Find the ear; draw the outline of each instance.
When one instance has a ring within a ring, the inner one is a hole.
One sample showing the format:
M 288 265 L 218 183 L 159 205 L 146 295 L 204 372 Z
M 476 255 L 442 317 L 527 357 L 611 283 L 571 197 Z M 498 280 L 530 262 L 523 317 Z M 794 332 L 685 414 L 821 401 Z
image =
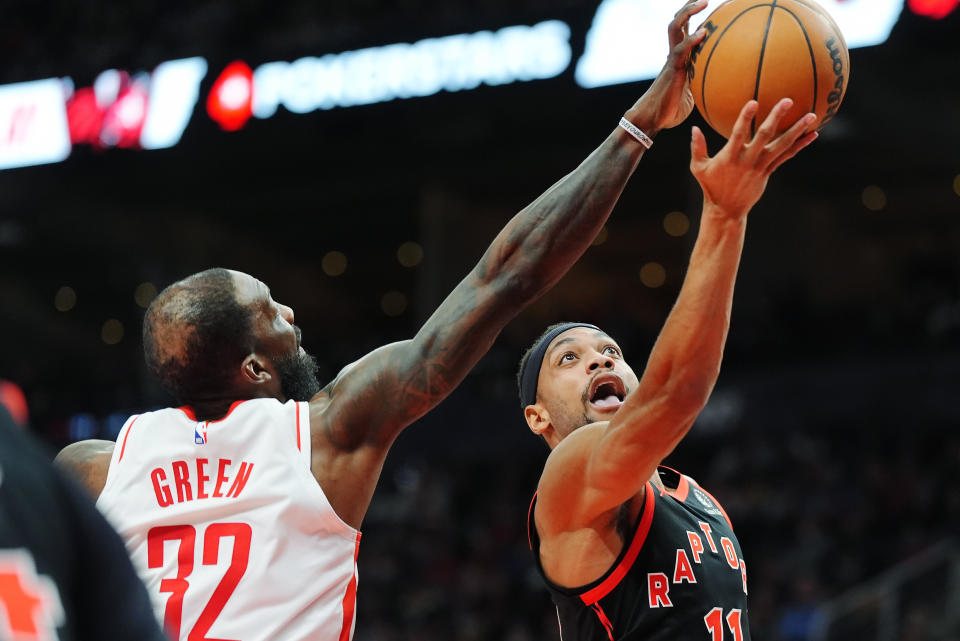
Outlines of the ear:
M 541 404 L 533 404 L 525 407 L 524 412 L 525 419 L 531 431 L 538 436 L 544 436 L 544 432 L 552 428 L 549 412 Z
M 273 379 L 273 375 L 266 360 L 256 353 L 250 353 L 244 360 L 241 367 L 241 375 L 246 382 L 259 385 L 268 383 Z

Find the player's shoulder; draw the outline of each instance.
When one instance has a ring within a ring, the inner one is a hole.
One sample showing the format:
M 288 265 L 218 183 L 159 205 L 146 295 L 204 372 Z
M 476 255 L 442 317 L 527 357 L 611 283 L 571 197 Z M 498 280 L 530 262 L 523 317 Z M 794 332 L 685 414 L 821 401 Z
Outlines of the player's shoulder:
M 69 444 L 60 451 L 56 457 L 54 462 L 59 465 L 64 465 L 70 463 L 78 463 L 94 461 L 104 456 L 108 457 L 112 455 L 116 443 L 113 441 L 97 439 L 89 439 Z
M 603 436 L 609 424 L 606 420 L 588 424 L 576 429 L 565 437 L 551 450 L 544 470 L 555 467 L 566 467 L 577 462 L 583 457 L 589 455 L 597 443 Z
M 567 491 L 573 478 L 586 472 L 587 463 L 597 444 L 605 432 L 608 422 L 598 422 L 585 425 L 575 430 L 562 439 L 551 451 L 546 461 L 537 487 L 538 505 L 558 503 L 562 504 L 570 500 Z
M 727 513 L 722 505 L 716 497 L 703 487 L 691 477 L 687 475 L 682 475 L 688 484 L 689 488 L 688 496 L 692 498 L 704 512 L 720 518 L 726 521 L 732 528 L 732 523 Z
M 54 459 L 54 464 L 81 484 L 94 497 L 99 496 L 104 486 L 116 443 L 112 441 L 95 439 L 90 439 L 73 443 L 63 448 Z

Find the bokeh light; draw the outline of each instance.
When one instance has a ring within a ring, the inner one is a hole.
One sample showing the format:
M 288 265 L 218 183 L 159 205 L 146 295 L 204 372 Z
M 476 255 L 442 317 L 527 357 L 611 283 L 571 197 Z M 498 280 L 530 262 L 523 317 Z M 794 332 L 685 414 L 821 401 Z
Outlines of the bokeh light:
M 659 288 L 665 283 L 666 277 L 666 270 L 662 265 L 656 262 L 650 262 L 643 265 L 640 271 L 640 278 L 642 283 L 649 288 Z
M 418 243 L 410 241 L 402 244 L 397 251 L 397 258 L 400 264 L 405 267 L 413 267 L 419 264 L 423 258 L 423 249 Z
M 327 253 L 323 257 L 321 265 L 323 270 L 326 275 L 334 277 L 342 275 L 346 271 L 347 265 L 347 258 L 345 254 L 339 251 L 334 250 Z
M 110 345 L 114 345 L 120 343 L 124 336 L 124 326 L 118 319 L 109 319 L 104 322 L 101 328 L 101 337 L 104 343 Z
M 407 299 L 405 295 L 398 291 L 390 291 L 383 296 L 381 300 L 381 309 L 387 316 L 394 317 L 401 315 L 406 310 L 407 304 Z
M 75 290 L 68 286 L 62 286 L 57 291 L 54 298 L 54 305 L 57 310 L 61 312 L 69 311 L 75 307 L 77 300 L 77 296 Z
M 868 185 L 863 191 L 861 196 L 863 205 L 868 209 L 872 211 L 881 211 L 887 206 L 887 197 L 885 191 L 881 188 L 875 185 Z
M 689 218 L 683 212 L 677 211 L 667 213 L 663 220 L 663 226 L 667 234 L 674 237 L 679 237 L 683 236 L 689 231 L 690 225 Z
M 143 282 L 136 287 L 134 294 L 134 298 L 137 305 L 142 308 L 146 309 L 158 294 L 157 290 L 154 284 L 150 282 Z

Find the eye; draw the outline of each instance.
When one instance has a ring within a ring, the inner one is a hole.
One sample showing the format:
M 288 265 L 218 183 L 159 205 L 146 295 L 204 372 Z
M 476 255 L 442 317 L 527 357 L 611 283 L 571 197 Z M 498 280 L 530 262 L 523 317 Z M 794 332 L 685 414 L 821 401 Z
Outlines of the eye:
M 607 345 L 603 350 L 603 354 L 611 354 L 619 357 L 621 354 L 618 348 L 611 345 Z
M 567 352 L 560 356 L 558 363 L 561 364 L 574 361 L 577 355 L 572 352 Z

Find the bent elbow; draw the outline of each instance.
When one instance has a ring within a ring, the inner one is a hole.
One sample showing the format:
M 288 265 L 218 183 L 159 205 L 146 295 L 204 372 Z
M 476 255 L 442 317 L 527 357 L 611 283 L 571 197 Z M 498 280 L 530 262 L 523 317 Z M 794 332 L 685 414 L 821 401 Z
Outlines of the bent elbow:
M 545 284 L 536 278 L 528 270 L 518 270 L 508 269 L 499 273 L 489 284 L 499 300 L 506 302 L 512 306 L 522 306 L 536 299 L 546 288 Z

